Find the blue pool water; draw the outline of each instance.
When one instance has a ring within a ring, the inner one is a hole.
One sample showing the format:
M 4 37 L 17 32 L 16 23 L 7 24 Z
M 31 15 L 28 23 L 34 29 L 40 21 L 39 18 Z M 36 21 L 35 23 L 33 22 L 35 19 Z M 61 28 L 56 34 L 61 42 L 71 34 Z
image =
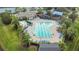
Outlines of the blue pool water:
M 35 36 L 41 38 L 51 38 L 52 37 L 52 33 L 50 29 L 52 25 L 52 22 L 43 22 L 41 23 L 36 23 L 35 29 L 34 33 L 35 31 Z

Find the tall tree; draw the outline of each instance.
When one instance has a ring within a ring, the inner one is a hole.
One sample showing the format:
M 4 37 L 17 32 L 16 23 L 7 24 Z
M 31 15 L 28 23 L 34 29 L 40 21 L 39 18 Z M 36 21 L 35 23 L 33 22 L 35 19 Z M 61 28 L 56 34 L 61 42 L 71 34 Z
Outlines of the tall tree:
M 76 8 L 72 9 L 72 13 L 70 14 L 69 18 L 72 19 L 73 23 L 75 21 L 78 16 L 77 13 L 76 9 L 74 9 Z
M 1 14 L 1 18 L 3 23 L 7 25 L 11 23 L 12 19 L 12 17 L 10 16 L 12 16 L 10 12 L 11 11 L 5 11 L 5 12 Z

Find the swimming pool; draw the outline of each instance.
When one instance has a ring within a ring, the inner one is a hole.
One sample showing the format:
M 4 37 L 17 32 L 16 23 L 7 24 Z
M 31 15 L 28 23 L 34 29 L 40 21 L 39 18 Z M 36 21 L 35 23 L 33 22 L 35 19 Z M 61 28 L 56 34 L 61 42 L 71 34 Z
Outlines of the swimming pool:
M 51 28 L 53 24 L 51 23 L 53 22 L 38 22 L 40 23 L 36 23 L 34 32 L 36 37 L 41 38 L 51 38 L 52 37 L 52 33 Z

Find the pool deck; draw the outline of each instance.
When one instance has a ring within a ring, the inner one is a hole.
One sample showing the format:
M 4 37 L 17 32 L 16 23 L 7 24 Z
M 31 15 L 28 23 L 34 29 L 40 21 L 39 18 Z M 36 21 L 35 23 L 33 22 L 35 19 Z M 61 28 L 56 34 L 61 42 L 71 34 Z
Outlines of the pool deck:
M 34 35 L 33 31 L 37 22 L 41 22 L 44 21 L 42 22 L 47 21 L 54 21 L 52 20 L 45 20 L 37 18 L 33 20 L 30 21 L 34 24 L 32 26 L 28 27 L 28 30 L 27 28 L 29 35 L 30 33 L 31 39 L 30 40 L 36 41 L 40 41 L 48 38 L 39 38 L 35 36 Z M 55 43 L 59 42 L 60 38 L 59 40 L 59 35 L 56 33 L 58 33 L 57 30 L 57 24 L 54 24 L 53 22 L 53 27 L 52 25 L 51 30 L 54 35 L 53 34 L 51 39 L 50 37 L 50 43 Z

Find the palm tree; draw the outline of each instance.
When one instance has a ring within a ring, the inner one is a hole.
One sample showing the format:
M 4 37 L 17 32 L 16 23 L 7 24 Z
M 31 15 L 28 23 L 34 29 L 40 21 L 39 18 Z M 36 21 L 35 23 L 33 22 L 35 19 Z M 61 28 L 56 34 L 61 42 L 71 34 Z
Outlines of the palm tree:
M 25 12 L 27 11 L 25 7 L 24 6 L 22 11 Z
M 73 20 L 72 21 L 73 23 L 76 19 L 78 15 L 77 15 L 75 11 L 74 11 L 70 14 L 69 18 Z
M 30 37 L 28 33 L 24 33 L 23 38 L 23 45 L 27 47 L 31 46 L 30 45 L 30 39 L 29 41 Z
M 71 24 L 71 26 L 70 26 L 66 29 L 67 28 L 63 29 L 66 31 L 62 31 L 63 35 L 63 39 L 62 40 L 59 44 L 60 44 L 61 49 L 70 51 L 74 50 L 72 51 L 78 51 L 79 49 L 79 25 L 78 27 L 79 23 L 79 20 L 77 20 L 77 21 Z M 63 26 L 63 28 L 64 28 L 64 27 Z

